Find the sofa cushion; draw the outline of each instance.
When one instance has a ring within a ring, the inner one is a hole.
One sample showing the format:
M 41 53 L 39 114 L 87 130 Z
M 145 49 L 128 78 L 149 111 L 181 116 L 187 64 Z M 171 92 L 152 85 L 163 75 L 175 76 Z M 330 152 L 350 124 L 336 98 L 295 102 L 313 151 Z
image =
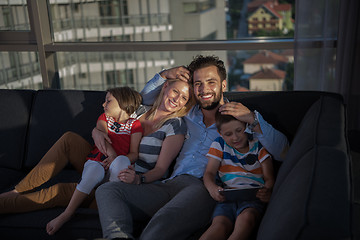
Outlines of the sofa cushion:
M 4 239 L 65 239 L 69 240 L 74 239 L 96 239 L 102 237 L 102 232 L 97 210 L 81 208 L 77 209 L 71 220 L 63 225 L 61 229 L 53 236 L 49 236 L 46 232 L 46 224 L 60 214 L 65 209 L 61 208 L 54 208 L 52 209 L 48 209 L 26 213 L 10 214 L 3 215 L 0 219 L 0 236 Z
M 39 90 L 35 96 L 34 105 L 30 121 L 28 139 L 28 147 L 24 164 L 26 168 L 31 168 L 35 166 L 42 157 L 57 140 L 67 131 L 73 131 L 84 137 L 88 141 L 92 144 L 91 133 L 92 129 L 96 126 L 97 117 L 103 112 L 102 104 L 105 98 L 105 92 L 95 91 L 65 90 Z
M 10 90 L 0 89 L 0 107 L 1 111 L 0 118 L 0 167 L 8 168 L 17 170 L 21 169 L 25 151 L 26 139 L 33 98 L 35 91 L 29 90 Z
M 258 239 L 342 239 L 349 238 L 351 221 L 349 157 L 346 145 L 345 131 L 346 127 L 344 106 L 339 99 L 323 95 L 308 111 L 302 121 L 289 150 L 288 154 L 279 171 L 271 199 L 260 226 L 258 233 Z

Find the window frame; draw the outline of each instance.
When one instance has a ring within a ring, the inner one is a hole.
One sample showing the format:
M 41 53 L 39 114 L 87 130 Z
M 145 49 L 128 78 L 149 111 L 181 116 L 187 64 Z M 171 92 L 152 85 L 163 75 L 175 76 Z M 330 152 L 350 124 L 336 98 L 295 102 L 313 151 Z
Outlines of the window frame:
M 27 0 L 27 5 L 30 24 L 30 31 L 0 31 L 0 51 L 29 51 L 38 53 L 40 68 L 43 84 L 43 88 L 59 88 L 59 81 L 57 72 L 55 52 L 87 52 L 142 51 L 172 51 L 205 51 L 225 50 L 225 51 L 273 49 L 294 49 L 296 44 L 301 44 L 308 47 L 315 48 L 323 46 L 323 39 L 311 39 L 302 43 L 298 43 L 292 38 L 258 37 L 233 40 L 211 40 L 183 41 L 129 42 L 55 42 L 52 38 L 47 3 L 47 1 Z M 335 45 L 334 40 L 328 40 L 330 45 Z

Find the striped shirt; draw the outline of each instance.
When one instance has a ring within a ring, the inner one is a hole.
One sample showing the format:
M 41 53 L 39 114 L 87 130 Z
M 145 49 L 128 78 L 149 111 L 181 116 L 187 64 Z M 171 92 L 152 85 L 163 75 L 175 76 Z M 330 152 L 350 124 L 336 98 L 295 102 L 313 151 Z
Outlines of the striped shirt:
M 261 144 L 258 140 L 249 141 L 249 152 L 245 153 L 241 153 L 232 147 L 227 144 L 221 137 L 217 137 L 211 145 L 210 149 L 206 156 L 211 157 L 221 162 L 219 170 L 219 176 L 224 184 L 229 188 L 235 188 L 240 189 L 245 188 L 249 188 L 257 186 L 263 186 L 264 184 L 262 169 L 260 163 L 266 159 L 271 156 L 267 151 Z
M 167 137 L 175 135 L 186 135 L 187 129 L 185 122 L 182 118 L 173 118 L 168 120 L 156 131 L 142 138 L 139 147 L 139 155 L 138 159 L 135 163 L 135 170 L 138 172 L 146 172 L 154 168 L 158 159 L 163 143 L 166 138 Z M 138 115 L 139 118 L 139 112 Z

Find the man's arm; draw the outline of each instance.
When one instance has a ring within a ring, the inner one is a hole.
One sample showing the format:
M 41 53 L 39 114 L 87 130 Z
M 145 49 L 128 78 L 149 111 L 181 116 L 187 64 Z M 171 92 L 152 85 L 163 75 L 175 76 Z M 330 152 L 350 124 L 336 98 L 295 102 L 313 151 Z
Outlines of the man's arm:
M 190 78 L 190 73 L 185 67 L 181 66 L 180 67 L 176 67 L 164 70 L 161 72 L 156 74 L 152 79 L 147 82 L 144 88 L 141 92 L 141 94 L 143 98 L 143 104 L 146 105 L 152 105 L 154 101 L 160 92 L 163 84 L 167 79 L 179 79 L 187 82 Z
M 252 129 L 254 135 L 275 159 L 280 161 L 284 160 L 289 147 L 289 143 L 285 135 L 279 131 L 272 127 L 272 125 L 266 122 L 263 118 L 260 113 L 250 111 L 247 107 L 240 103 L 236 102 L 232 102 L 222 105 L 218 110 L 224 114 L 228 114 L 233 116 L 239 120 L 247 123 L 251 125 L 255 120 L 255 115 L 258 120 L 258 124 Z
M 255 131 L 254 135 L 268 151 L 276 160 L 283 161 L 285 158 L 289 148 L 289 143 L 287 137 L 282 133 L 276 129 L 270 124 L 264 120 L 260 113 L 257 113 L 258 121 L 259 121 L 259 125 L 261 128 L 262 134 L 260 133 L 256 133 Z

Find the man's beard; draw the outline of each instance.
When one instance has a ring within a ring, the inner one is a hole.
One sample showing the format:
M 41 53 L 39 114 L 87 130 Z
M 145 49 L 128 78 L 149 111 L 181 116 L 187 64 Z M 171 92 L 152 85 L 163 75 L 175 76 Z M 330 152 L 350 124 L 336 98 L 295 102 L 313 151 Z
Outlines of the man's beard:
M 220 94 L 222 91 L 222 89 L 220 89 L 220 93 L 218 94 L 215 94 L 214 100 L 209 104 L 208 105 L 204 102 L 201 102 L 198 98 L 197 101 L 198 103 L 202 109 L 207 110 L 212 110 L 219 106 L 221 99 L 221 95 L 223 94 Z M 205 93 L 204 95 L 206 95 Z

